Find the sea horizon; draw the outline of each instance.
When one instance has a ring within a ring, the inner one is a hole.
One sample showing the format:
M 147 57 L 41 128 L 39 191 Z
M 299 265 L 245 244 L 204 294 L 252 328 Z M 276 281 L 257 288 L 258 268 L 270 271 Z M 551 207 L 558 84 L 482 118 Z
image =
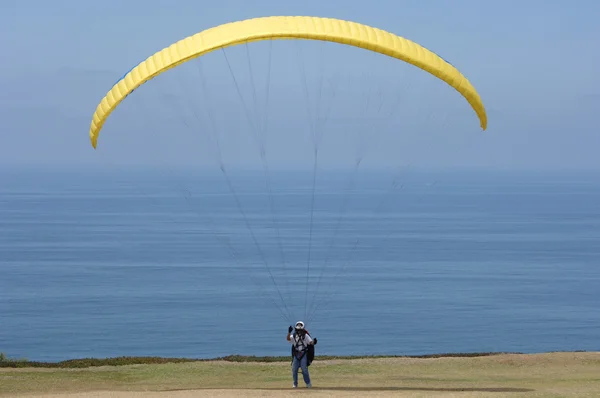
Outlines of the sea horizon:
M 92 357 L 143 356 L 213 358 L 231 355 L 286 356 L 290 350 L 285 338 L 288 325 L 302 318 L 319 340 L 319 355 L 422 355 L 457 352 L 536 352 L 598 350 L 600 259 L 600 171 L 535 171 L 497 170 L 445 171 L 400 170 L 400 178 L 394 179 L 394 169 L 379 174 L 361 170 L 350 192 L 351 171 L 320 173 L 316 186 L 312 228 L 310 222 L 312 186 L 308 171 L 271 171 L 272 196 L 261 178 L 264 170 L 231 169 L 232 193 L 219 171 L 188 173 L 189 179 L 174 181 L 128 165 L 111 171 L 87 166 L 71 170 L 58 167 L 42 169 L 13 166 L 0 168 L 0 313 L 0 351 L 11 357 L 50 361 Z

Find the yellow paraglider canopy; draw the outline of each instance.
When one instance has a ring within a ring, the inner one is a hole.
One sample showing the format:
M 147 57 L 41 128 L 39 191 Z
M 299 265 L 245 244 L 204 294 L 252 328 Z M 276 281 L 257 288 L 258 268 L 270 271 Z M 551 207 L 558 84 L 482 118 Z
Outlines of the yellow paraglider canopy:
M 481 128 L 485 130 L 487 126 L 487 118 L 484 106 L 478 93 L 472 85 L 456 68 L 433 52 L 409 40 L 379 29 L 353 22 L 328 18 L 297 16 L 272 16 L 224 24 L 201 32 L 181 40 L 154 54 L 136 66 L 114 85 L 98 105 L 91 122 L 90 135 L 92 146 L 96 148 L 99 132 L 111 112 L 133 91 L 147 81 L 165 71 L 189 60 L 218 49 L 249 42 L 273 39 L 302 39 L 328 41 L 362 48 L 395 58 L 417 66 L 444 81 L 459 92 L 468 102 L 476 113 L 480 121 Z

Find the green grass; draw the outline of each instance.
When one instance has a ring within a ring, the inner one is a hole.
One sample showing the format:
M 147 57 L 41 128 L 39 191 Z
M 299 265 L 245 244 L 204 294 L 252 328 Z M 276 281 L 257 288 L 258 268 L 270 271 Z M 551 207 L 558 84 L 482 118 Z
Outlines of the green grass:
M 310 368 L 314 384 L 313 393 L 329 395 L 345 394 L 366 395 L 414 395 L 421 396 L 466 394 L 472 396 L 595 397 L 600 395 L 600 353 L 572 353 L 520 354 L 456 354 L 419 357 L 382 357 L 325 359 L 319 356 Z M 233 356 L 219 359 L 203 360 L 156 358 L 121 358 L 69 361 L 42 367 L 11 366 L 0 369 L 0 395 L 14 395 L 50 393 L 60 394 L 67 393 L 83 394 L 94 391 L 104 391 L 111 396 L 119 392 L 119 397 L 135 392 L 160 392 L 177 391 L 180 396 L 216 395 L 223 391 L 228 395 L 241 396 L 283 396 L 290 390 L 291 377 L 288 357 L 265 358 Z

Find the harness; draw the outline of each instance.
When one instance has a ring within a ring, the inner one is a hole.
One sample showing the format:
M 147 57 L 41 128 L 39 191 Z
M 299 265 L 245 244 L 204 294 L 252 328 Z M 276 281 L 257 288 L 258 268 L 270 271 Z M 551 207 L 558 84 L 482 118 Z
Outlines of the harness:
M 294 337 L 294 343 L 292 346 L 292 355 L 294 356 L 300 360 L 303 358 L 307 351 L 308 346 L 306 345 L 305 344 L 305 337 L 303 334 L 301 337 L 297 334 L 294 334 L 293 339 Z M 307 331 L 306 334 L 310 335 Z M 302 355 L 297 355 L 300 353 Z
M 304 336 L 297 340 L 298 335 L 295 333 L 293 337 L 294 341 L 291 348 L 292 360 L 292 364 L 294 356 L 300 361 L 307 354 L 307 366 L 310 366 L 314 358 L 315 354 L 315 350 L 314 343 L 312 344 L 306 345 L 304 341 Z M 305 330 L 305 333 L 310 336 L 309 332 Z

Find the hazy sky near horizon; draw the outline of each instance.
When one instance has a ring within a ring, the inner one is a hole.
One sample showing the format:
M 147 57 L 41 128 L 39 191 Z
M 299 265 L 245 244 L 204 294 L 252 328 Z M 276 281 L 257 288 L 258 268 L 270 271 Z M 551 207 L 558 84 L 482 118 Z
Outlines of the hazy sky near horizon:
M 214 2 L 186 0 L 150 0 L 140 1 L 106 0 L 98 2 L 75 0 L 20 0 L 0 4 L 0 48 L 4 56 L 0 68 L 0 167 L 7 168 L 18 166 L 47 167 L 52 166 L 83 167 L 95 164 L 95 154 L 88 140 L 89 122 L 98 102 L 117 79 L 142 59 L 180 39 L 204 29 L 235 20 L 272 15 L 315 15 L 351 20 L 384 29 L 417 42 L 441 55 L 464 73 L 479 91 L 488 111 L 489 129 L 482 134 L 471 110 L 458 94 L 454 92 L 449 110 L 455 122 L 439 134 L 439 149 L 424 149 L 418 146 L 409 152 L 416 157 L 424 155 L 423 167 L 467 167 L 489 169 L 600 169 L 600 138 L 596 120 L 600 112 L 600 3 L 593 0 L 531 0 L 527 1 L 429 0 L 384 1 L 324 0 L 283 1 L 279 0 L 223 0 Z M 136 143 L 115 151 L 115 157 L 141 163 L 152 160 L 142 154 L 158 150 L 165 144 L 160 140 L 145 140 L 134 134 Z M 467 126 L 479 136 L 467 146 L 454 142 L 456 126 Z M 273 95 L 289 93 L 285 86 L 289 74 L 274 75 Z M 285 126 L 286 118 L 274 100 L 269 116 L 273 123 Z M 373 149 L 372 158 L 394 156 L 393 143 Z M 236 91 L 229 86 L 214 103 L 237 100 Z M 226 114 L 233 129 L 245 122 L 242 113 Z M 410 93 L 424 102 L 431 92 L 412 86 Z M 128 122 L 125 109 L 111 126 Z M 215 73 L 214 83 L 222 69 L 206 70 L 207 75 Z M 277 154 L 279 142 L 275 139 L 270 152 Z M 284 164 L 288 156 L 282 156 L 274 162 Z M 360 56 L 351 67 L 362 67 Z M 384 80 L 389 70 L 385 69 L 379 77 Z M 347 97 L 338 102 L 345 109 Z M 326 156 L 337 156 L 335 150 Z M 343 111 L 338 110 L 338 123 Z

